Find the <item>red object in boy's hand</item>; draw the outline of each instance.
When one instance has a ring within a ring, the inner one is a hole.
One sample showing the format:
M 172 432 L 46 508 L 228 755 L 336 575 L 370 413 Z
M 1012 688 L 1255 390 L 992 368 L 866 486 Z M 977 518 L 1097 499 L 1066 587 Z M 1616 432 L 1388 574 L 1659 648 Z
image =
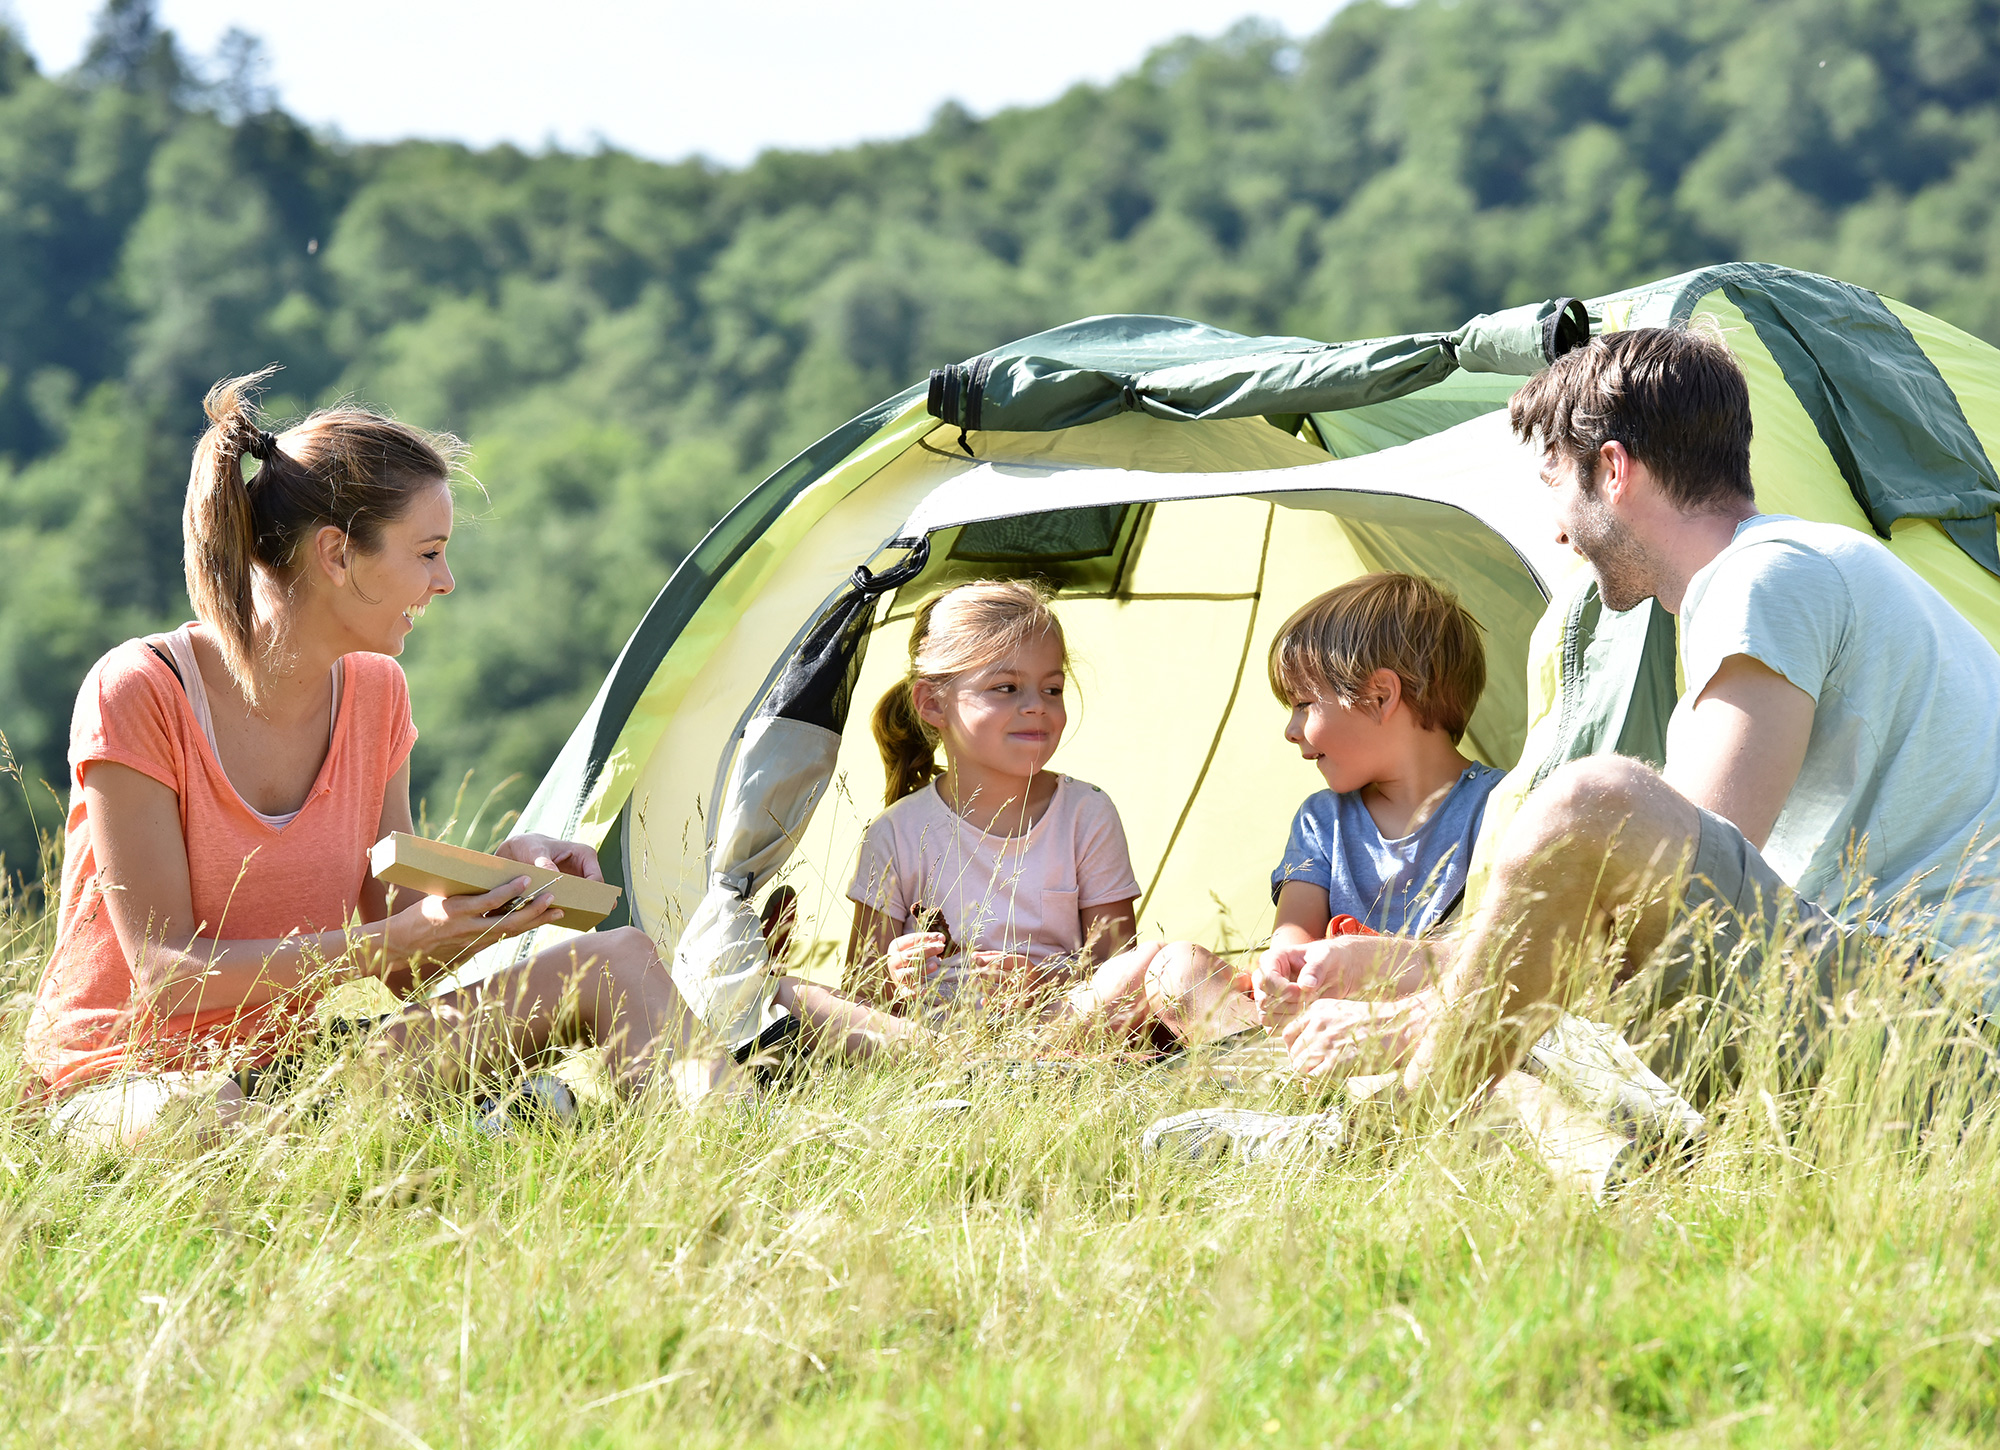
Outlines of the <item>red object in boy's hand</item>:
M 1373 936 L 1381 934 L 1352 915 L 1340 914 L 1332 917 L 1324 934 L 1324 939 L 1331 940 L 1342 936 L 1355 935 Z

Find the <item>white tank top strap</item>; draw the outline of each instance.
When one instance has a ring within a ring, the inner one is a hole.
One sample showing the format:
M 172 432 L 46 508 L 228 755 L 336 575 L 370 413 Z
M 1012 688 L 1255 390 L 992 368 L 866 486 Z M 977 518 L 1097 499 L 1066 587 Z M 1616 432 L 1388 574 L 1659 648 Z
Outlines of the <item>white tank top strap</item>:
M 220 763 L 212 712 L 205 684 L 193 646 L 190 622 L 162 637 L 179 673 L 184 691 L 196 720 L 209 744 L 212 756 Z M 329 741 L 337 724 L 344 677 L 344 661 L 335 661 L 332 672 L 332 701 L 329 726 Z M 281 829 L 294 822 L 300 811 L 271 815 L 258 811 L 244 800 L 243 805 L 262 823 L 275 829 Z

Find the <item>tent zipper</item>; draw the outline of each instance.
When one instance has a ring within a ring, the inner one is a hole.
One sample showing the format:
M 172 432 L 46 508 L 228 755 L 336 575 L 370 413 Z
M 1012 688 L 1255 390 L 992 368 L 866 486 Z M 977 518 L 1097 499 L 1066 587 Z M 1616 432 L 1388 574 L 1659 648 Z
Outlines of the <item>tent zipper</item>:
M 1581 633 L 1582 616 L 1593 595 L 1593 588 L 1585 587 L 1579 591 L 1566 613 L 1559 659 L 1559 710 L 1556 742 L 1551 752 L 1537 768 L 1529 789 L 1537 789 L 1563 760 L 1576 710 L 1583 672 Z

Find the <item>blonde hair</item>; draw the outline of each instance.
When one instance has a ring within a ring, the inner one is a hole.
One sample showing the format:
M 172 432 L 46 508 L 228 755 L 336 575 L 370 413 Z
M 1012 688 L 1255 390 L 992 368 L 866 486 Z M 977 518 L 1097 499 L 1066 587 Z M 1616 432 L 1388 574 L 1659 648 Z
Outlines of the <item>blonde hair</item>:
M 919 718 L 914 701 L 914 686 L 919 679 L 943 683 L 1001 660 L 1031 641 L 1052 636 L 1062 651 L 1065 672 L 1067 668 L 1066 640 L 1046 591 L 1027 581 L 977 581 L 931 596 L 918 607 L 912 624 L 909 671 L 878 702 L 871 720 L 886 774 L 885 806 L 921 789 L 939 774 L 936 758 L 939 734 Z
M 1429 580 L 1403 573 L 1375 573 L 1349 581 L 1307 603 L 1286 621 L 1271 645 L 1268 666 L 1272 692 L 1289 708 L 1303 698 L 1331 699 L 1353 708 L 1362 702 L 1367 681 L 1379 669 L 1393 669 L 1401 682 L 1403 698 L 1422 728 L 1447 732 L 1455 745 L 1462 737 L 1485 686 L 1486 666 L 1477 623 L 1450 593 Z
M 232 676 L 254 702 L 254 675 L 255 577 L 259 568 L 283 582 L 297 569 L 305 543 L 322 524 L 339 528 L 362 554 L 377 548 L 382 528 L 400 517 L 420 492 L 460 473 L 466 447 L 452 435 L 432 434 L 362 408 L 347 406 L 318 410 L 276 436 L 267 430 L 253 394 L 276 367 L 216 383 L 203 402 L 210 425 L 195 447 L 184 513 L 184 564 L 188 594 L 198 617 L 212 629 Z M 245 478 L 244 458 L 257 459 L 257 471 Z

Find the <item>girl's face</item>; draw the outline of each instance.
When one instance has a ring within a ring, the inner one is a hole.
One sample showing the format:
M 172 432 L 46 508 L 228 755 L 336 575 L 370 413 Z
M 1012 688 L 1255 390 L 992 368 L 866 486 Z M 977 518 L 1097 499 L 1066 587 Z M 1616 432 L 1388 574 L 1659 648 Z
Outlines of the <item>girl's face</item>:
M 1044 770 L 1066 727 L 1064 652 L 1060 641 L 1045 635 L 991 665 L 943 683 L 919 679 L 914 694 L 919 716 L 942 734 L 948 755 L 955 764 L 970 764 L 1001 775 L 1025 778 Z
M 417 494 L 403 514 L 381 530 L 377 547 L 372 553 L 346 553 L 344 586 L 333 589 L 333 605 L 344 631 L 356 641 L 352 648 L 398 656 L 415 621 L 433 597 L 451 592 L 455 582 L 444 557 L 453 522 L 453 500 L 448 484 L 441 482 Z
M 1341 795 L 1359 790 L 1380 778 L 1377 757 L 1383 733 L 1379 710 L 1315 698 L 1295 701 L 1285 732 L 1285 738 L 1299 747 L 1304 758 L 1316 764 L 1329 789 Z

